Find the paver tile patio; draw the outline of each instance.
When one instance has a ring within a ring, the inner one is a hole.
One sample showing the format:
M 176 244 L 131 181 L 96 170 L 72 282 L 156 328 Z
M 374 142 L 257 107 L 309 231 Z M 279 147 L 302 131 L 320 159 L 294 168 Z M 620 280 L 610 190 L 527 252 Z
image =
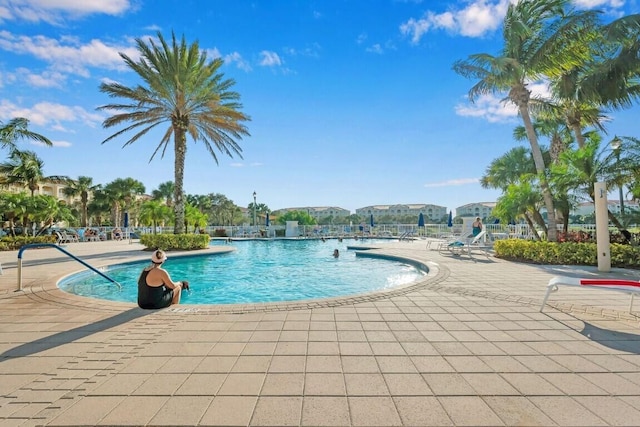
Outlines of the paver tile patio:
M 492 259 L 482 262 L 444 256 L 425 249 L 421 241 L 385 244 L 381 252 L 426 263 L 432 270 L 423 281 L 401 289 L 309 303 L 281 303 L 273 305 L 179 306 L 157 311 L 139 310 L 134 304 L 98 301 L 66 294 L 55 288 L 57 279 L 78 270 L 78 265 L 49 248 L 27 252 L 22 291 L 14 292 L 17 272 L 16 253 L 0 252 L 3 273 L 0 285 L 0 426 L 130 425 L 311 426 L 412 426 L 483 425 L 640 426 L 640 322 L 637 311 L 629 315 L 627 295 L 566 289 L 552 295 L 544 314 L 538 311 L 547 281 L 559 270 L 573 274 L 599 275 L 595 268 L 527 265 Z M 68 245 L 76 254 L 98 265 L 148 258 L 137 242 L 95 242 Z M 639 272 L 616 270 L 613 274 L 624 277 L 640 277 Z

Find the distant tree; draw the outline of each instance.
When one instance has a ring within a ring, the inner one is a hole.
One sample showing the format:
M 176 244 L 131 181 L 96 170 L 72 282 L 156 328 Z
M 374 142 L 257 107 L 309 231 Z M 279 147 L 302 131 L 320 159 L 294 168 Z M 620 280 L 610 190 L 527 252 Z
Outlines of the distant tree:
M 172 215 L 171 209 L 163 203 L 158 200 L 149 200 L 142 203 L 140 209 L 139 219 L 144 225 L 153 226 L 153 234 L 156 234 L 157 227 L 170 219 Z
M 303 211 L 290 211 L 280 216 L 276 219 L 278 224 L 285 225 L 287 221 L 298 221 L 298 225 L 315 225 L 316 223 L 315 219 L 308 214 L 307 212 Z
M 87 210 L 89 219 L 95 219 L 95 224 L 100 225 L 104 225 L 104 218 L 109 218 L 112 206 L 111 195 L 107 192 L 101 189 L 99 189 L 94 192 L 92 200 L 88 203 Z
M 40 184 L 45 181 L 64 183 L 68 182 L 69 178 L 65 176 L 44 176 L 43 170 L 44 164 L 43 160 L 39 158 L 35 152 L 31 151 L 22 151 L 15 149 L 10 153 L 8 161 L 0 164 L 0 183 L 23 185 L 29 189 L 33 197 Z
M 136 42 L 140 57 L 137 61 L 120 52 L 126 65 L 138 74 L 145 84 L 130 88 L 118 83 L 102 83 L 99 90 L 113 98 L 120 98 L 130 101 L 129 103 L 115 103 L 102 106 L 98 109 L 117 112 L 102 123 L 105 128 L 124 125 L 123 128 L 103 141 L 104 143 L 131 131 L 136 132 L 123 146 L 130 145 L 145 136 L 153 129 L 167 123 L 167 127 L 150 160 L 160 151 L 163 156 L 173 136 L 175 188 L 173 204 L 175 217 L 174 233 L 181 233 L 184 226 L 185 206 L 183 182 L 188 135 L 196 142 L 202 142 L 217 164 L 218 160 L 214 148 L 229 157 L 235 154 L 241 157 L 241 148 L 236 141 L 249 134 L 243 123 L 251 119 L 240 111 L 239 94 L 229 89 L 236 83 L 230 79 L 224 80 L 220 69 L 225 61 L 219 57 L 208 62 L 206 53 L 201 51 L 197 42 L 188 46 L 184 36 L 179 43 L 173 33 L 170 45 L 159 32 L 157 33 L 159 44 L 151 39 L 147 43 L 139 37 Z
M 70 180 L 66 183 L 66 187 L 63 189 L 63 193 L 68 196 L 74 197 L 80 195 L 81 211 L 81 227 L 87 227 L 88 221 L 88 202 L 89 194 L 100 188 L 100 184 L 94 185 L 92 177 L 83 176 L 79 176 L 77 180 Z
M 207 215 L 199 210 L 197 207 L 187 204 L 185 214 L 185 232 L 189 232 L 189 224 L 193 225 L 194 231 L 198 228 L 206 227 L 208 219 Z
M 122 223 L 122 213 L 128 210 L 137 195 L 142 195 L 145 191 L 145 187 L 143 183 L 132 178 L 118 178 L 104 186 L 103 189 L 106 195 L 110 200 L 112 208 L 112 222 L 114 226 L 120 226 Z
M 163 200 L 167 206 L 171 207 L 173 203 L 173 198 L 175 191 L 175 185 L 171 180 L 166 182 L 162 183 L 158 186 L 158 189 L 152 191 L 152 195 L 153 199 L 158 200 Z

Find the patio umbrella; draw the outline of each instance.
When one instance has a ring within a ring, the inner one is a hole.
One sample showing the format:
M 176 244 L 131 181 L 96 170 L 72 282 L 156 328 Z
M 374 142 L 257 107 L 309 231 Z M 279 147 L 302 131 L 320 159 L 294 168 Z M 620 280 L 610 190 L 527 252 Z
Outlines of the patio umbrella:
M 374 221 L 373 214 L 371 214 L 370 219 L 370 226 L 373 227 L 375 226 Z
M 268 227 L 270 226 L 270 217 L 268 212 L 266 215 L 265 225 Z
M 450 211 L 449 214 L 447 224 L 448 227 L 452 227 L 453 226 L 452 211 Z
M 124 228 L 125 236 L 130 235 L 128 232 L 129 222 L 129 214 L 128 212 L 124 212 L 124 225 L 123 223 Z
M 419 214 L 418 223 L 418 227 L 424 227 L 425 225 L 424 216 L 422 212 Z

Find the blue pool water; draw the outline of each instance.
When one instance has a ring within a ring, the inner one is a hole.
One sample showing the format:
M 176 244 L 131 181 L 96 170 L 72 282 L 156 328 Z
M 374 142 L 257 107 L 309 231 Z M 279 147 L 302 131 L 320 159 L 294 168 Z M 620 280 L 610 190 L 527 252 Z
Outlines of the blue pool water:
M 358 294 L 402 286 L 422 279 L 426 273 L 409 264 L 391 260 L 358 256 L 351 250 L 347 250 L 347 245 L 368 244 L 384 244 L 379 241 L 357 241 L 347 239 L 343 241 L 297 240 L 242 241 L 230 243 L 237 250 L 230 253 L 207 256 L 170 257 L 164 266 L 174 281 L 189 280 L 192 291 L 183 293 L 181 304 L 224 304 L 293 301 Z M 122 302 L 137 302 L 137 280 L 141 270 L 148 261 L 113 265 L 104 272 L 123 286 L 121 291 L 113 284 L 93 272 L 82 272 L 64 279 L 58 284 L 62 290 L 79 295 Z M 333 257 L 334 248 L 341 252 L 338 258 Z

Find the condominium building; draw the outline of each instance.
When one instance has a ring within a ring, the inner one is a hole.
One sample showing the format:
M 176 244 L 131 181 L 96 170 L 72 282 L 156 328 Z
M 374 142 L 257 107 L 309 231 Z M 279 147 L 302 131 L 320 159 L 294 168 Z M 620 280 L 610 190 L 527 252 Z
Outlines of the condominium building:
M 64 183 L 61 183 L 49 181 L 43 181 L 38 186 L 34 193 L 36 195 L 47 195 L 52 196 L 59 200 L 61 200 L 70 205 L 77 201 L 80 201 L 80 196 L 71 197 L 64 194 L 64 189 L 68 186 Z M 19 193 L 24 192 L 30 195 L 31 190 L 26 186 L 13 183 L 11 184 L 0 184 L 0 191 L 12 193 Z
M 395 217 L 404 216 L 414 216 L 417 218 L 421 212 L 427 222 L 431 221 L 435 222 L 440 220 L 447 215 L 447 207 L 430 204 L 396 204 L 394 205 L 374 205 L 356 209 L 356 214 L 362 217 L 368 217 L 373 215 L 374 219 L 386 216 L 391 216 Z
M 328 207 L 324 206 L 322 207 L 298 207 L 286 208 L 280 209 L 273 211 L 273 215 L 277 216 L 285 214 L 292 211 L 299 211 L 308 213 L 309 215 L 317 221 L 328 217 L 332 217 L 335 219 L 348 217 L 351 213 L 349 210 L 338 207 Z
M 496 205 L 496 202 L 476 202 L 474 203 L 470 203 L 456 208 L 456 216 L 463 217 L 475 217 L 486 218 L 490 216 L 492 212 Z

